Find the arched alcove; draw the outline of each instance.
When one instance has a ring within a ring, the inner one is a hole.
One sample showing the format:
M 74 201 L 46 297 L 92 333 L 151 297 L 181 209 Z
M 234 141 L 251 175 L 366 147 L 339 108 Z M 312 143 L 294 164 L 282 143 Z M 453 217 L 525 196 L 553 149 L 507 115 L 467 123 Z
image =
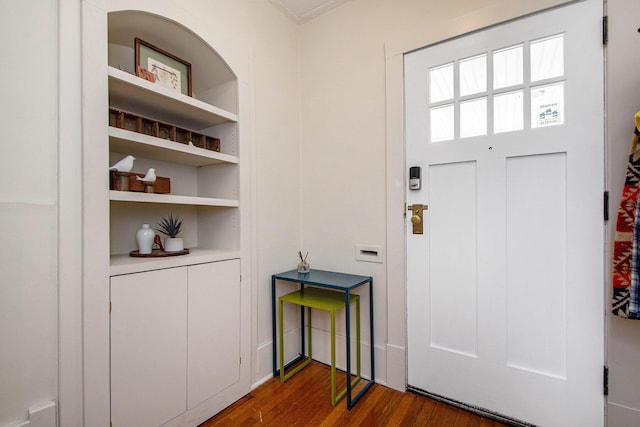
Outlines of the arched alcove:
M 123 70 L 131 74 L 135 74 L 134 57 L 135 37 L 164 50 L 191 64 L 192 74 L 192 96 L 197 99 L 216 106 L 232 113 L 238 113 L 237 98 L 237 77 L 228 65 L 214 49 L 197 35 L 187 28 L 176 22 L 161 16 L 144 11 L 132 10 L 111 12 L 108 15 L 108 62 L 110 66 Z

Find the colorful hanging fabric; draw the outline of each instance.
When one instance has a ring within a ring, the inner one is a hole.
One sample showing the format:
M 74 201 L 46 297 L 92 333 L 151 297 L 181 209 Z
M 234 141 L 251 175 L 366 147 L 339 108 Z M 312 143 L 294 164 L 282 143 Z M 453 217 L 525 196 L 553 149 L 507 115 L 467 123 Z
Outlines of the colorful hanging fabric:
M 638 199 L 640 192 L 640 150 L 638 150 L 638 139 L 640 135 L 640 111 L 635 116 L 636 126 L 627 165 L 625 182 L 618 212 L 616 226 L 616 230 L 613 253 L 613 280 L 612 313 L 623 318 L 640 319 L 640 206 Z
M 631 270 L 631 281 L 629 289 L 629 303 L 628 318 L 635 319 L 639 319 L 640 314 L 638 297 L 640 288 L 640 203 L 638 203 L 636 207 L 634 229 Z

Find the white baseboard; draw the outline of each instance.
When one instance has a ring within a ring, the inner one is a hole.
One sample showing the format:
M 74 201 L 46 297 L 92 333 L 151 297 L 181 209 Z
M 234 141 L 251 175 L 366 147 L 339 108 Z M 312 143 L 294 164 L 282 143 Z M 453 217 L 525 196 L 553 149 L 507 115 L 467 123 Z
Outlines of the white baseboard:
M 387 382 L 389 387 L 399 391 L 406 391 L 406 386 L 407 382 L 406 375 L 407 370 L 406 357 L 406 351 L 405 347 L 395 345 L 391 344 L 387 344 L 386 349 L 387 361 Z
M 388 357 L 385 345 L 377 345 L 377 343 L 374 347 L 375 353 L 375 383 L 388 387 L 388 382 L 387 359 Z
M 611 402 L 608 402 L 607 409 L 607 418 L 606 423 L 607 427 L 636 427 L 640 425 L 640 410 Z
M 52 400 L 39 405 L 35 405 L 29 408 L 28 413 L 29 415 L 27 420 L 5 426 L 6 427 L 56 427 L 57 423 L 56 418 L 56 404 Z
M 257 380 L 257 381 L 252 384 L 251 389 L 252 391 L 268 381 L 273 378 L 272 374 L 270 374 L 266 376 Z

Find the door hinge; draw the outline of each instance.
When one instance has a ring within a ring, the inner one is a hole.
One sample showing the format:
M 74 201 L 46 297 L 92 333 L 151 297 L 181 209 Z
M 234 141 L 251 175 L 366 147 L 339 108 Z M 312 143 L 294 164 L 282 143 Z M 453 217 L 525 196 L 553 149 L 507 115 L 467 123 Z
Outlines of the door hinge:
M 603 392 L 604 396 L 608 396 L 609 388 L 609 368 L 605 365 L 603 368 Z
M 609 192 L 607 191 L 604 192 L 603 202 L 604 206 L 603 205 L 604 211 L 604 220 L 607 221 L 609 220 Z
M 109 313 L 113 312 L 112 311 L 112 303 L 110 300 L 109 305 Z
M 606 46 L 608 43 L 608 16 L 604 16 L 602 20 L 602 44 Z

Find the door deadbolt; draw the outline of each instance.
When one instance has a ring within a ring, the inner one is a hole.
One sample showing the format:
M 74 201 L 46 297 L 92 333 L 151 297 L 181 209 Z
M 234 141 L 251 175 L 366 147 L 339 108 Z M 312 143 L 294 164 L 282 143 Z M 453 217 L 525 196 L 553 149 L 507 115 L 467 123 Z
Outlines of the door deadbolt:
M 416 204 L 408 205 L 407 209 L 412 212 L 411 219 L 410 219 L 413 226 L 413 234 L 423 234 L 423 211 L 428 209 L 428 205 Z

